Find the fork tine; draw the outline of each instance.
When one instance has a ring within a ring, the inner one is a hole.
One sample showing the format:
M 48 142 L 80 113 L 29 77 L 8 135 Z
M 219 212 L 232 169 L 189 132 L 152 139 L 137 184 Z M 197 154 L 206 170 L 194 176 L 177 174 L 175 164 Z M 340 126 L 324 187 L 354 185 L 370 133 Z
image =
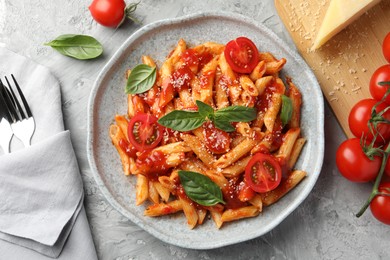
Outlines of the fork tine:
M 0 87 L 1 87 L 0 91 L 4 100 L 5 105 L 9 112 L 8 114 L 10 117 L 10 122 L 16 122 L 14 121 L 18 120 L 19 116 L 14 105 L 11 94 L 7 88 L 2 82 L 0 79 Z
M 27 116 L 24 111 L 17 97 L 14 92 L 12 87 L 7 77 L 5 77 L 6 81 L 10 91 L 11 91 L 11 95 L 13 102 L 17 108 L 16 110 L 20 120 L 27 118 Z
M 8 122 L 13 122 L 13 116 L 11 116 L 8 106 L 4 97 L 3 96 L 3 87 L 0 80 L 0 112 L 0 116 L 5 116 Z
M 18 83 L 15 78 L 13 74 L 11 74 L 11 78 L 12 77 L 15 84 L 20 97 L 21 97 L 21 99 L 25 108 L 28 117 L 32 117 L 32 114 L 29 106 L 22 91 L 21 90 Z

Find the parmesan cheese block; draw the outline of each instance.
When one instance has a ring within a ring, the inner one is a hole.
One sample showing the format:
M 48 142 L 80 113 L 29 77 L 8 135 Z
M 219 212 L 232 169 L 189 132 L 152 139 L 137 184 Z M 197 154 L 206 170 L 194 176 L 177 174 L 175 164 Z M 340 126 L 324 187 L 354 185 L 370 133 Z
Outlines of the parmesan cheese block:
M 330 0 L 329 6 L 326 12 L 322 23 L 311 50 L 317 49 L 339 32 L 350 24 L 368 10 L 376 4 L 380 2 L 380 0 Z

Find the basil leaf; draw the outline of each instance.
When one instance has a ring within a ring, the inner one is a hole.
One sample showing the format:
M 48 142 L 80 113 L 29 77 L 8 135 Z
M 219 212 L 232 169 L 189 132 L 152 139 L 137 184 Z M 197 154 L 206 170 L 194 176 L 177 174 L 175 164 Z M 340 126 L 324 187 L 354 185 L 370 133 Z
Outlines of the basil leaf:
M 222 203 L 225 204 L 224 200 L 223 202 L 222 192 L 219 186 L 214 183 L 210 178 L 199 173 L 190 171 L 179 171 L 178 174 L 182 185 L 187 196 L 192 200 L 201 205 L 206 206 L 212 206 L 218 203 Z
M 280 116 L 283 126 L 284 126 L 291 120 L 293 109 L 292 102 L 290 98 L 284 95 L 282 95 L 282 104 Z
M 92 37 L 87 35 L 66 34 L 60 36 L 44 45 L 50 46 L 57 51 L 64 55 L 77 59 L 82 60 L 91 59 L 95 58 L 99 56 L 103 53 L 103 48 L 101 44 L 96 39 Z
M 168 128 L 179 131 L 188 131 L 193 130 L 201 126 L 206 121 L 205 117 L 204 117 L 197 112 L 184 111 L 180 110 L 175 110 L 171 112 L 160 118 L 158 121 L 159 124 Z
M 249 122 L 255 119 L 256 119 L 256 109 L 254 108 L 242 106 L 229 106 L 231 107 L 222 108 L 215 112 L 215 116 L 218 117 L 218 116 L 222 116 L 227 120 L 230 122 Z
M 199 100 L 196 100 L 196 106 L 197 104 L 199 114 L 206 118 L 206 117 L 210 118 L 213 117 L 214 111 L 214 109 L 212 107 L 205 103 Z
M 136 94 L 143 93 L 153 87 L 154 84 L 156 80 L 156 67 L 151 67 L 145 64 L 139 64 L 133 69 L 132 70 L 128 78 L 126 88 L 126 93 L 129 94 Z
M 215 120 L 212 120 L 216 128 L 217 128 L 226 132 L 233 132 L 235 131 L 235 127 L 233 127 L 227 118 L 222 115 L 216 115 L 214 119 Z

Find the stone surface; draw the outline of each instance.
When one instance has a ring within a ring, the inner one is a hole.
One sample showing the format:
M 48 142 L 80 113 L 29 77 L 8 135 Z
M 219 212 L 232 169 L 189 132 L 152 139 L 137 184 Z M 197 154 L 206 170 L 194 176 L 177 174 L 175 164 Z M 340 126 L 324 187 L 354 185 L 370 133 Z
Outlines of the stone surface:
M 34 60 L 39 63 L 48 67 L 61 82 L 63 109 L 66 128 L 70 130 L 82 175 L 86 195 L 85 204 L 99 258 L 104 259 L 266 259 L 388 259 L 390 251 L 389 227 L 377 222 L 372 216 L 369 210 L 359 219 L 354 216 L 370 192 L 371 185 L 350 183 L 341 177 L 335 165 L 335 151 L 345 137 L 329 108 L 325 112 L 325 121 L 326 143 L 324 165 L 318 181 L 313 190 L 304 203 L 276 228 L 264 236 L 242 243 L 222 248 L 204 251 L 183 249 L 162 242 L 147 233 L 121 215 L 107 203 L 93 179 L 86 156 L 87 110 L 88 97 L 95 79 L 103 66 L 131 33 L 140 28 L 140 25 L 126 23 L 118 29 L 106 28 L 94 23 L 87 8 L 91 1 L 83 0 L 52 1 L 46 0 L 0 0 L 0 45 Z M 293 48 L 292 42 L 276 14 L 272 0 L 257 1 L 219 0 L 197 1 L 183 0 L 179 1 L 167 0 L 159 1 L 143 0 L 135 13 L 144 25 L 157 20 L 176 17 L 196 12 L 225 10 L 242 14 L 261 22 L 269 27 Z M 105 52 L 101 58 L 91 61 L 78 61 L 62 56 L 43 44 L 64 33 L 90 34 L 104 44 Z

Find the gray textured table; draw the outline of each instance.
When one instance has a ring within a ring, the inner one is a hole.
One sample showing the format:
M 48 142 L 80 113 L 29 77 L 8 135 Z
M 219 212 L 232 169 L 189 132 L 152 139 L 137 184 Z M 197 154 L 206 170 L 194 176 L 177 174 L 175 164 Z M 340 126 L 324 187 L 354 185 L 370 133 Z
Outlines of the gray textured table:
M 346 138 L 330 110 L 326 107 L 325 123 L 326 143 L 324 165 L 319 179 L 312 192 L 300 207 L 276 228 L 267 234 L 251 241 L 218 249 L 203 251 L 183 249 L 164 243 L 153 237 L 125 218 L 108 204 L 95 183 L 87 161 L 86 146 L 87 103 L 92 86 L 99 71 L 130 34 L 140 26 L 128 23 L 116 30 L 103 27 L 93 21 L 87 8 L 92 0 L 70 0 L 64 1 L 42 0 L 0 0 L 0 45 L 28 57 L 49 68 L 61 82 L 63 109 L 66 127 L 71 131 L 73 143 L 81 170 L 86 195 L 85 204 L 99 259 L 336 259 L 390 259 L 390 244 L 389 227 L 381 224 L 374 219 L 369 211 L 358 220 L 354 215 L 368 195 L 371 188 L 369 184 L 354 184 L 347 181 L 340 176 L 335 165 L 335 153 L 337 146 Z M 146 24 L 160 19 L 171 18 L 196 12 L 225 10 L 242 14 L 261 22 L 272 29 L 293 48 L 293 44 L 276 13 L 272 0 L 254 1 L 222 0 L 197 1 L 185 0 L 179 1 L 167 0 L 159 1 L 143 0 L 136 12 L 139 18 Z M 62 56 L 42 44 L 64 33 L 90 34 L 104 44 L 105 52 L 103 57 L 92 61 L 78 61 Z

